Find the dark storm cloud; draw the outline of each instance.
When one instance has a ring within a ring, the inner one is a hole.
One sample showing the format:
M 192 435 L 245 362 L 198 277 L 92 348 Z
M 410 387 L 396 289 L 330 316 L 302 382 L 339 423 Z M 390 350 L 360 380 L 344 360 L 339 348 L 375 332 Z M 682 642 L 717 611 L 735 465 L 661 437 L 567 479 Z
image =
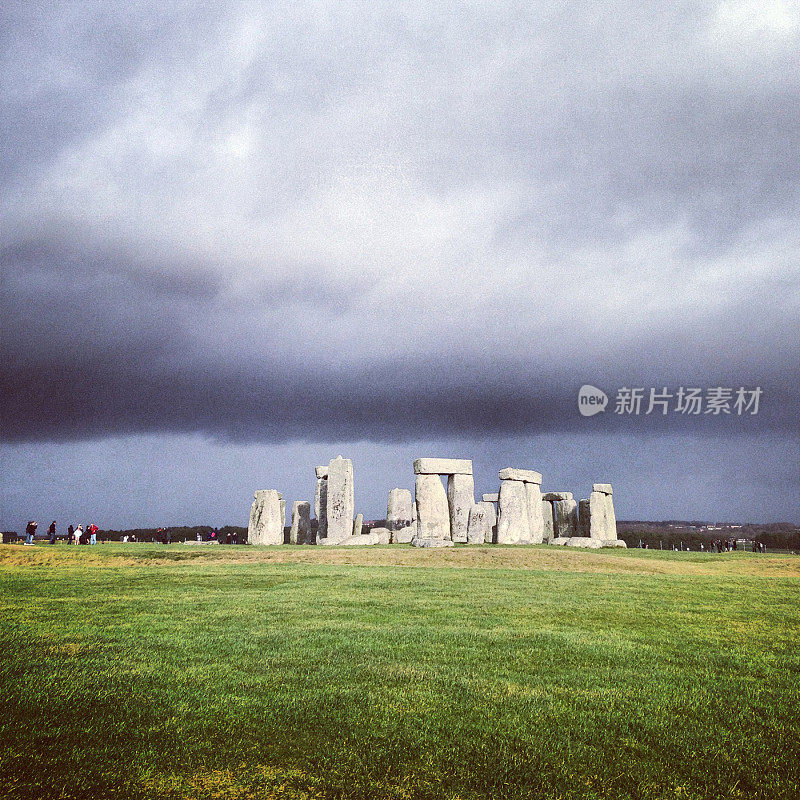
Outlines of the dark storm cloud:
M 768 430 L 796 434 L 800 246 L 797 233 L 800 168 L 798 14 L 790 4 L 736 2 L 572 7 L 480 4 L 428 10 L 396 3 L 322 10 L 306 5 L 196 4 L 97 4 L 7 5 L 3 13 L 3 238 L 3 436 L 12 441 L 84 439 L 114 434 L 199 432 L 240 441 L 436 438 L 461 435 L 674 428 L 731 437 Z M 584 381 L 613 392 L 621 386 L 764 386 L 763 411 L 735 428 L 727 419 L 578 417 L 575 393 Z

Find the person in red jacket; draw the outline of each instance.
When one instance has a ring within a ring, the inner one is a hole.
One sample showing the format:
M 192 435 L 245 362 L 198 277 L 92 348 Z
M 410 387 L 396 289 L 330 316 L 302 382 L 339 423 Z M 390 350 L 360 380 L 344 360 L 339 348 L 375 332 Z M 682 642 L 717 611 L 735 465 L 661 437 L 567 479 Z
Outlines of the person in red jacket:
M 95 545 L 97 542 L 96 535 L 98 531 L 98 526 L 93 523 L 88 526 L 88 532 L 90 536 L 90 544 Z

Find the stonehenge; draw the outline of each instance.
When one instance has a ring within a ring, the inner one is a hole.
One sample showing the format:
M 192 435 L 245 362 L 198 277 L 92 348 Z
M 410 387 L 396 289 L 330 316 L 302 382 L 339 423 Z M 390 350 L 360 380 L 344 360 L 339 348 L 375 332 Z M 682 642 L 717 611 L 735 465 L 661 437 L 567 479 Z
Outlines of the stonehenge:
M 472 460 L 467 459 L 421 458 L 413 462 L 415 481 L 414 495 L 407 489 L 397 487 L 389 490 L 385 523 L 377 520 L 365 522 L 363 513 L 355 514 L 354 474 L 352 461 L 339 455 L 327 464 L 315 468 L 316 485 L 313 507 L 316 524 L 312 523 L 310 502 L 299 500 L 292 502 L 290 529 L 286 530 L 286 503 L 281 492 L 273 489 L 256 491 L 250 512 L 247 540 L 253 545 L 306 544 L 333 546 L 408 544 L 422 548 L 451 547 L 456 544 L 557 545 L 591 549 L 627 546 L 617 536 L 612 484 L 594 483 L 588 498 L 576 501 L 572 491 L 542 491 L 542 474 L 534 470 L 508 467 L 498 470 L 499 491 L 483 493 L 476 503 Z

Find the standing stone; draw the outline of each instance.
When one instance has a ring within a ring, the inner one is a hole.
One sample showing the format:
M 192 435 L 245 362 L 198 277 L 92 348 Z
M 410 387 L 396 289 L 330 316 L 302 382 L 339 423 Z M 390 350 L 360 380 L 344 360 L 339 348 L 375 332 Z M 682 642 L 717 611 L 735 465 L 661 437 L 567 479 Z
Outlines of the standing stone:
M 474 494 L 474 479 L 472 474 L 461 474 L 457 473 L 448 475 L 447 493 L 450 517 L 451 539 L 455 542 L 467 542 L 468 521 L 470 510 L 475 503 Z
M 491 543 L 493 536 L 493 529 L 495 518 L 494 505 L 490 502 L 481 502 L 473 505 L 469 512 L 467 538 L 467 544 L 483 544 L 487 542 Z
M 605 495 L 606 537 L 607 540 L 617 540 L 617 533 L 616 518 L 613 503 L 613 498 L 610 492 Z
M 315 495 L 314 510 L 318 525 L 317 530 L 317 540 L 327 537 L 327 503 L 328 481 L 328 466 L 320 467 L 316 467 L 317 483 Z
M 499 507 L 497 529 L 497 544 L 526 544 L 530 542 L 530 531 L 525 483 L 517 480 L 503 480 L 500 487 L 499 498 Z
M 567 499 L 563 500 L 558 500 L 553 503 L 554 515 L 554 530 L 556 538 L 573 538 L 577 537 L 578 528 L 577 507 L 577 502 L 573 499 Z
M 417 538 L 422 540 L 429 539 L 445 539 L 450 540 L 450 515 L 447 497 L 443 484 L 437 474 L 417 474 L 415 486 L 415 500 L 417 512 Z
M 352 536 L 360 536 L 362 532 L 363 522 L 363 514 L 359 513 L 355 518 L 353 525 Z
M 581 499 L 578 504 L 578 522 L 579 536 L 585 538 L 590 537 L 591 533 L 590 512 L 590 504 L 588 499 Z
M 410 490 L 398 488 L 393 488 L 389 493 L 387 507 L 387 527 L 391 534 L 391 543 L 409 543 L 416 533 L 416 527 L 414 517 L 414 504 Z
M 540 485 L 532 482 L 526 482 L 525 485 L 529 518 L 530 534 L 530 540 L 531 544 L 539 544 L 543 543 L 545 530 L 542 514 L 542 505 Z
M 589 512 L 589 537 L 603 541 L 617 536 L 607 536 L 608 522 L 607 517 L 606 494 L 596 491 L 592 491 L 588 500 Z
M 309 544 L 311 536 L 310 513 L 310 503 L 305 501 L 294 501 L 292 509 L 292 520 L 290 534 L 290 544 Z
M 542 504 L 543 539 L 543 543 L 552 543 L 555 537 L 554 528 L 554 521 L 553 508 L 552 504 L 549 500 L 543 499 Z
M 252 505 L 248 530 L 248 543 L 255 545 L 280 545 L 284 543 L 283 526 L 283 520 L 281 514 L 282 495 L 275 490 L 259 490 L 254 495 L 255 499 Z
M 354 485 L 352 460 L 339 457 L 330 461 L 328 469 L 328 486 L 326 510 L 328 543 L 333 544 L 351 536 L 353 531 L 354 507 Z

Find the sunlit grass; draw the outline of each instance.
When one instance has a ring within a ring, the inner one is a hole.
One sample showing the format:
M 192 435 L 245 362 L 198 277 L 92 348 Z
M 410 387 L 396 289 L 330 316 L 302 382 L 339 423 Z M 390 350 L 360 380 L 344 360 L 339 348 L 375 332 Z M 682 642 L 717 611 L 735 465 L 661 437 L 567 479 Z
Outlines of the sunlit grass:
M 800 606 L 799 557 L 569 552 L 554 548 L 457 548 L 446 555 L 403 548 L 348 549 L 209 547 L 107 545 L 94 547 L 0 547 L 0 797 L 302 798 L 506 798 L 795 798 L 800 791 Z

